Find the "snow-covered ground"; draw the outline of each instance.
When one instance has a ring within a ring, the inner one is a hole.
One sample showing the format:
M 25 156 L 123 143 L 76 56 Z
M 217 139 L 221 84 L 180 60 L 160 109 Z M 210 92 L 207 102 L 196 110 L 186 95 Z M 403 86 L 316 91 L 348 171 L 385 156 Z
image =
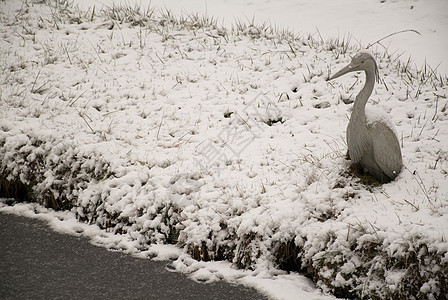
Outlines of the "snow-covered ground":
M 143 6 L 150 6 L 169 9 L 175 14 L 198 12 L 218 19 L 218 23 L 230 26 L 237 20 L 252 21 L 259 23 L 267 22 L 273 25 L 283 28 L 288 28 L 304 35 L 310 34 L 319 39 L 347 39 L 354 44 L 360 43 L 364 46 L 371 44 L 391 34 L 408 30 L 416 30 L 419 34 L 410 31 L 392 36 L 380 42 L 391 53 L 401 54 L 404 61 L 410 57 L 414 64 L 420 69 L 426 62 L 433 68 L 443 74 L 448 74 L 448 0 L 340 0 L 336 1 L 320 0 L 192 0 L 185 1 L 169 0 L 153 0 L 149 1 L 135 0 L 75 0 L 76 4 L 85 9 L 93 5 L 100 7 L 104 5 L 112 5 L 116 3 L 137 3 Z
M 330 7 L 286 0 L 249 5 L 245 2 L 207 3 L 207 13 L 228 20 L 233 11 L 262 20 L 269 20 L 297 31 L 299 38 L 283 30 L 272 31 L 270 26 L 251 26 L 237 21 L 226 28 L 209 23 L 198 14 L 177 15 L 181 11 L 203 10 L 204 3 L 193 3 L 188 8 L 165 2 L 175 16 L 155 12 L 151 18 L 121 9 L 114 10 L 113 18 L 80 2 L 83 12 L 73 12 L 62 5 L 56 7 L 12 1 L 0 3 L 1 67 L 0 155 L 2 176 L 29 184 L 38 202 L 71 211 L 57 212 L 32 204 L 1 205 L 0 210 L 47 218 L 56 230 L 90 236 L 94 243 L 145 257 L 174 258 L 173 268 L 203 282 L 222 279 L 254 285 L 276 299 L 329 299 L 327 292 L 358 295 L 394 295 L 407 292 L 427 296 L 440 294 L 448 262 L 446 232 L 448 225 L 448 137 L 447 78 L 407 62 L 408 53 L 417 58 L 423 51 L 406 46 L 406 38 L 429 38 L 422 33 L 446 30 L 445 1 L 434 1 L 437 15 L 430 22 L 422 17 L 431 10 L 419 1 L 366 1 L 361 7 L 358 1 L 345 1 L 354 5 Z M 418 30 L 423 36 L 408 32 L 390 37 L 388 53 L 399 44 L 407 54 L 399 58 L 385 54 L 382 45 L 373 46 L 382 78 L 367 105 L 387 112 L 399 135 L 405 167 L 395 181 L 381 186 L 363 185 L 347 171 L 345 132 L 352 103 L 364 80 L 364 74 L 349 74 L 330 83 L 325 80 L 348 62 L 356 50 L 343 44 L 347 32 L 353 32 L 352 44 L 356 47 L 356 29 L 366 44 L 403 28 Z M 439 62 L 438 50 L 447 48 L 443 33 L 431 41 L 431 58 Z M 381 31 L 368 20 L 358 26 L 359 18 L 378 17 L 384 12 L 395 18 L 380 19 Z M 315 283 L 301 275 L 278 269 L 295 267 L 314 278 Z M 419 286 L 409 283 L 411 272 L 422 274 Z M 411 27 L 402 27 L 410 17 L 404 11 L 417 15 Z M 302 7 L 308 28 L 295 13 Z M 328 35 L 334 40 L 325 44 L 316 32 L 316 26 L 325 41 Z M 181 247 L 163 246 L 159 243 L 176 243 Z M 339 37 L 332 30 L 342 24 Z M 354 18 L 341 17 L 343 11 Z

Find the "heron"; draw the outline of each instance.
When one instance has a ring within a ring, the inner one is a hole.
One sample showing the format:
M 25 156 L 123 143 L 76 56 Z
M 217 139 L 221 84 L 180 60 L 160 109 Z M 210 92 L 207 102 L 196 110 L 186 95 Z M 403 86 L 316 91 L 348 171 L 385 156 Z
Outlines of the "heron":
M 382 183 L 389 182 L 397 177 L 402 167 L 402 156 L 399 142 L 392 125 L 386 117 L 382 114 L 372 114 L 368 108 L 366 112 L 366 103 L 371 95 L 376 81 L 379 81 L 379 71 L 375 60 L 372 54 L 367 50 L 362 50 L 355 55 L 351 60 L 350 64 L 346 66 L 332 76 L 329 80 L 332 80 L 350 72 L 364 71 L 366 78 L 364 86 L 356 97 L 353 108 L 347 128 L 346 134 L 348 147 L 348 156 L 353 163 L 359 163 L 365 172 L 372 176 Z

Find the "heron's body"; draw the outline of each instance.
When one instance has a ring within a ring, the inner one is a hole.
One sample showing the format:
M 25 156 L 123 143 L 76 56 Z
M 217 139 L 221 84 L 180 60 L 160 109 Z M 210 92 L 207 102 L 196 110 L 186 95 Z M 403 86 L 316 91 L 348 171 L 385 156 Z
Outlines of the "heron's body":
M 383 118 L 371 119 L 366 118 L 365 107 L 367 102 L 373 90 L 376 79 L 378 75 L 378 70 L 373 56 L 368 51 L 362 51 L 355 56 L 350 64 L 335 74 L 329 79 L 333 79 L 353 71 L 364 71 L 366 75 L 366 82 L 363 88 L 357 96 L 347 129 L 347 141 L 350 159 L 355 163 L 359 163 L 363 168 L 366 171 L 381 182 L 387 182 L 394 179 L 399 173 L 402 167 L 402 159 L 400 147 L 397 137 L 388 123 Z

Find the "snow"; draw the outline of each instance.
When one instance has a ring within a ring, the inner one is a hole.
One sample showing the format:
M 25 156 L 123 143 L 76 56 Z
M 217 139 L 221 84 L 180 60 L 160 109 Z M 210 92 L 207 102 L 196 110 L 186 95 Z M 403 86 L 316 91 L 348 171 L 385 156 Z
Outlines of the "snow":
M 444 38 L 448 35 L 448 3 L 443 0 L 366 0 L 358 1 L 348 0 L 336 1 L 318 0 L 314 1 L 306 0 L 243 1 L 235 0 L 192 0 L 179 2 L 175 0 L 150 0 L 152 6 L 171 10 L 175 14 L 201 12 L 218 19 L 220 24 L 231 26 L 236 20 L 253 21 L 260 23 L 267 22 L 273 25 L 294 30 L 303 34 L 312 34 L 315 38 L 330 39 L 346 39 L 355 44 L 360 43 L 365 46 L 373 43 L 391 34 L 408 30 L 416 30 L 419 34 L 410 31 L 395 35 L 380 42 L 389 53 L 400 53 L 405 61 L 409 56 L 418 68 L 427 63 L 443 74 L 448 74 L 448 63 L 446 55 L 448 51 L 448 39 Z M 75 0 L 76 4 L 85 9 L 93 5 L 98 6 L 129 3 L 133 1 L 107 0 Z M 139 5 L 148 6 L 149 1 L 136 1 Z
M 57 199 L 62 199 L 57 211 L 34 204 L 7 205 L 4 198 L 0 203 L 0 211 L 45 219 L 57 231 L 90 237 L 93 244 L 143 257 L 173 260 L 172 269 L 189 274 L 193 280 L 208 282 L 221 279 L 252 285 L 277 299 L 330 299 L 335 287 L 350 287 L 363 293 L 401 291 L 406 270 L 400 264 L 417 250 L 423 259 L 428 252 L 441 261 L 422 263 L 422 274 L 435 274 L 447 264 L 448 192 L 447 180 L 448 152 L 447 81 L 445 77 L 419 71 L 425 54 L 434 69 L 446 49 L 447 15 L 444 1 L 433 1 L 433 5 L 425 5 L 420 1 L 344 1 L 347 5 L 285 0 L 259 3 L 229 1 L 224 6 L 219 2 L 207 2 L 206 12 L 235 27 L 199 26 L 194 18 L 179 22 L 144 20 L 145 27 L 131 25 L 141 17 L 134 14 L 133 20 L 113 21 L 98 10 L 73 14 L 60 7 L 31 4 L 25 9 L 19 0 L 0 3 L 1 67 L 0 152 L 2 173 L 32 186 L 37 202 L 49 206 Z M 348 31 L 369 44 L 392 32 L 409 28 L 411 15 L 413 28 L 423 36 L 408 32 L 390 37 L 388 53 L 407 51 L 405 56 L 389 56 L 379 44 L 370 49 L 376 56 L 382 82 L 377 84 L 367 106 L 385 112 L 396 129 L 402 148 L 404 168 L 394 182 L 378 186 L 364 186 L 347 172 L 345 132 L 352 106 L 347 100 L 354 100 L 364 81 L 364 74 L 348 74 L 334 82 L 326 82 L 327 77 L 347 64 L 357 50 L 333 43 L 322 43 L 316 27 L 323 39 L 343 37 Z M 315 283 L 297 273 L 278 270 L 276 254 L 288 243 L 299 249 L 301 262 L 318 276 Z M 234 18 L 255 13 L 257 18 L 303 32 L 299 39 L 261 27 L 236 25 Z M 192 1 L 187 8 L 167 1 L 162 4 L 178 14 L 183 11 L 204 11 L 204 2 Z M 432 296 L 439 288 L 439 281 L 433 278 L 421 285 L 421 292 Z M 418 66 L 407 65 L 407 54 L 411 54 Z M 396 258 L 397 266 L 389 266 L 385 259 Z M 426 52 L 414 45 L 420 37 Z M 86 2 L 76 0 L 83 9 L 87 10 Z M 222 260 L 204 262 L 193 258 Z M 340 26 L 342 34 L 331 31 Z M 374 275 L 385 280 L 369 280 Z M 426 15 L 434 12 L 429 23 Z

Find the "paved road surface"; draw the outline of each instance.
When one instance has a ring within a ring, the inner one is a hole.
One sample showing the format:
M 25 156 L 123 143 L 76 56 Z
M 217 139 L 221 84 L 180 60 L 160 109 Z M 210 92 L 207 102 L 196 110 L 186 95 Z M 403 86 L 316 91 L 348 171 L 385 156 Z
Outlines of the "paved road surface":
M 195 283 L 184 275 L 166 270 L 167 262 L 158 262 L 147 259 L 140 259 L 118 252 L 112 252 L 100 247 L 92 246 L 87 239 L 53 232 L 43 221 L 18 216 L 0 213 L 0 299 L 196 299 L 266 299 L 263 295 L 259 294 L 256 290 L 223 282 L 208 284 Z

